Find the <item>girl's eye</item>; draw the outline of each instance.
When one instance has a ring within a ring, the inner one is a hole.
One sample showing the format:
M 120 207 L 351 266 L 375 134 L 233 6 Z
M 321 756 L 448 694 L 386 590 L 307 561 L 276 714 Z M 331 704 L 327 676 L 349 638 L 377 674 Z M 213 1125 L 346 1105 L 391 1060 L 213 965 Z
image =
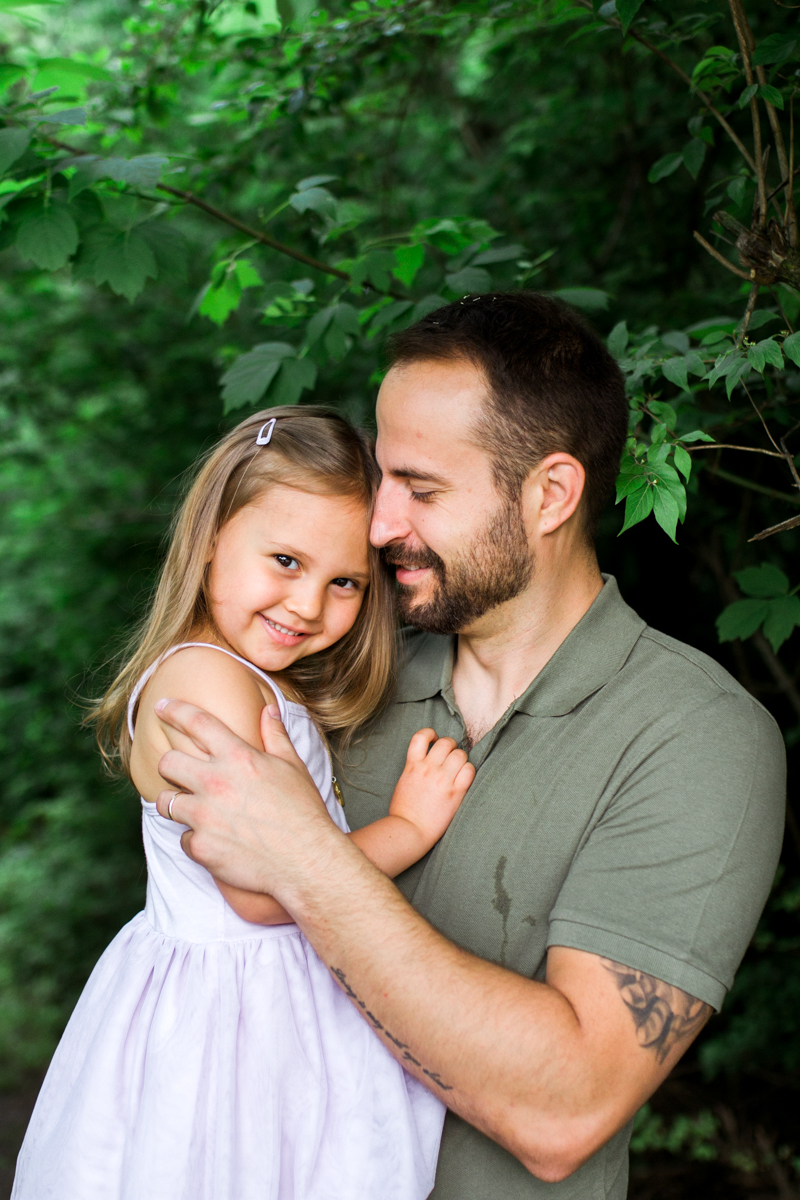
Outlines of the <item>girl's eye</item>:
M 279 554 L 274 556 L 275 560 L 282 566 L 288 569 L 295 570 L 299 568 L 297 560 L 287 555 Z
M 357 583 L 353 580 L 343 577 L 339 577 L 331 581 L 336 586 L 351 589 L 357 589 L 358 587 Z
M 411 492 L 411 496 L 413 500 L 423 503 L 428 503 L 432 501 L 436 494 L 436 491 L 420 492 L 412 490 Z

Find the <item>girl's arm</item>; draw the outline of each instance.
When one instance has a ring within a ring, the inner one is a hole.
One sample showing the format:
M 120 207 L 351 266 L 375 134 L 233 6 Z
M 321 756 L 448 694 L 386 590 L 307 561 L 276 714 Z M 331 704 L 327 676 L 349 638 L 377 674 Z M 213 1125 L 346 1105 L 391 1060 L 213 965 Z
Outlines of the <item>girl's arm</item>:
M 274 703 L 274 695 L 269 687 L 244 666 L 228 655 L 208 648 L 191 647 L 172 655 L 158 668 L 144 690 L 139 704 L 131 757 L 131 777 L 145 800 L 154 800 L 165 784 L 157 769 L 161 755 L 171 748 L 180 749 L 198 758 L 199 751 L 184 735 L 160 722 L 152 706 L 164 695 L 185 698 L 212 713 L 252 746 L 263 751 L 260 729 L 261 714 L 265 704 Z M 257 924 L 276 924 L 291 923 L 292 919 L 279 903 L 267 895 L 245 891 L 214 880 L 224 898 L 243 919 Z
M 351 839 L 374 865 L 392 879 L 423 857 L 444 834 L 474 777 L 475 769 L 468 761 L 466 753 L 458 748 L 452 738 L 438 738 L 434 730 L 427 728 L 417 732 L 411 739 L 404 770 L 392 796 L 389 815 L 350 834 Z

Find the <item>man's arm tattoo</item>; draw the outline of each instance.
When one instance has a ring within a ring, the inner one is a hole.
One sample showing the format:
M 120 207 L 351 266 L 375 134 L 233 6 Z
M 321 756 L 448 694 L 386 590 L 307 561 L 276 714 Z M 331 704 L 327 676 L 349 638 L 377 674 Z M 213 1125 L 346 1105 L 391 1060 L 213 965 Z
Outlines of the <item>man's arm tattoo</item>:
M 675 1045 L 696 1035 L 711 1015 L 712 1007 L 685 992 L 646 973 L 630 968 L 613 960 L 603 958 L 602 965 L 614 976 L 624 1003 L 633 1017 L 639 1043 L 644 1048 L 653 1050 L 660 1065 L 664 1062 Z
M 391 1032 L 387 1030 L 377 1017 L 366 1008 L 365 1002 L 361 1000 L 349 984 L 343 971 L 338 968 L 330 968 L 332 973 L 337 980 L 347 996 L 359 1006 L 375 1030 L 401 1052 L 402 1060 L 411 1064 L 417 1068 L 443 1091 L 453 1090 L 451 1085 L 447 1085 L 436 1072 L 431 1071 L 422 1065 L 420 1061 L 410 1053 L 408 1045 L 395 1037 Z

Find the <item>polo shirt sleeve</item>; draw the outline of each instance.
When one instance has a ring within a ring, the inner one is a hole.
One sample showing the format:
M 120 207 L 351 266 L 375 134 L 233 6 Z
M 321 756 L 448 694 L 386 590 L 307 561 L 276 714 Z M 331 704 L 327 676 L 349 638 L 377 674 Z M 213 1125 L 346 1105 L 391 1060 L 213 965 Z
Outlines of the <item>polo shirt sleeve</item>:
M 771 716 L 748 695 L 721 691 L 716 698 L 682 715 L 668 727 L 645 730 L 615 771 L 604 801 L 579 846 L 551 913 L 548 944 L 574 948 L 601 955 L 652 975 L 719 1009 L 751 938 L 772 885 L 781 847 L 785 809 L 785 753 L 781 734 Z

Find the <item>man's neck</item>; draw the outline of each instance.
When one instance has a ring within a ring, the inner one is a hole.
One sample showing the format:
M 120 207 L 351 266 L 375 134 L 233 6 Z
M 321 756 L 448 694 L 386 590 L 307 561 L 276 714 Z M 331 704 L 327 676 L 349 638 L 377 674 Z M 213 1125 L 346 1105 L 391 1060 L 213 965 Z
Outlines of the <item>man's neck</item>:
M 524 693 L 567 636 L 589 609 L 602 588 L 603 582 L 594 554 L 577 557 L 557 570 L 536 570 L 530 587 L 518 597 L 485 615 L 479 622 L 458 637 L 453 678 L 454 697 L 466 723 L 469 740 L 473 745 L 491 729 L 515 700 Z

